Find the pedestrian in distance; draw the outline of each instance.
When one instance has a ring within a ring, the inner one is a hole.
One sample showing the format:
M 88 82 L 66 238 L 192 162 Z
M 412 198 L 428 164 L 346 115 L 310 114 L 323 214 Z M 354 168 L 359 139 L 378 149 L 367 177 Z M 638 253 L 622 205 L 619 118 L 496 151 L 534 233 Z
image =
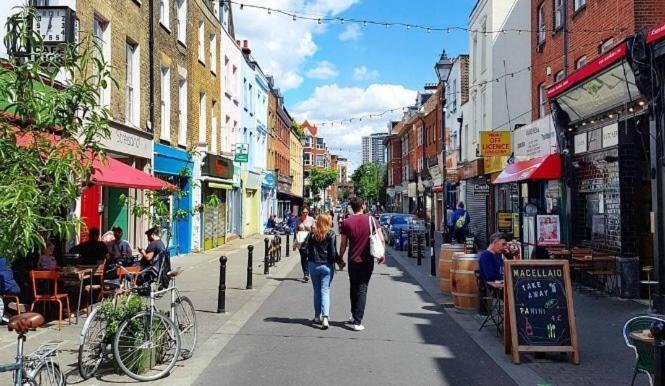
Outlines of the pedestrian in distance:
M 351 314 L 349 321 L 352 325 L 353 330 L 358 331 L 365 330 L 362 322 L 366 305 L 366 301 L 369 282 L 374 268 L 374 259 L 370 253 L 370 238 L 371 232 L 370 221 L 374 223 L 371 227 L 377 231 L 381 241 L 385 243 L 377 221 L 373 216 L 365 214 L 366 207 L 363 198 L 357 197 L 351 200 L 351 206 L 354 213 L 343 222 L 340 230 L 341 238 L 339 255 L 341 260 L 348 249 L 348 271 L 350 282 L 350 292 Z M 378 264 L 385 263 L 385 256 L 377 259 Z
M 301 215 L 296 223 L 296 236 L 293 248 L 294 252 L 297 248 L 299 251 L 301 262 L 301 266 L 303 273 L 303 281 L 308 283 L 309 278 L 307 251 L 305 247 L 305 241 L 315 226 L 315 220 L 309 214 L 309 209 L 305 207 L 301 210 Z
M 308 236 L 305 242 L 307 251 L 308 265 L 308 269 L 311 279 L 313 287 L 314 312 L 315 316 L 313 320 L 313 324 L 321 324 L 322 329 L 329 329 L 330 293 L 330 288 L 334 275 L 336 262 L 343 270 L 344 262 L 339 259 L 336 242 L 337 238 L 335 233 L 332 229 L 332 218 L 327 214 L 322 213 L 317 217 L 315 228 Z
M 457 241 L 459 243 L 464 243 L 466 237 L 469 233 L 470 214 L 465 210 L 464 203 L 460 201 L 457 206 L 457 209 L 453 212 L 452 216 L 451 221 L 453 225 L 453 236 Z

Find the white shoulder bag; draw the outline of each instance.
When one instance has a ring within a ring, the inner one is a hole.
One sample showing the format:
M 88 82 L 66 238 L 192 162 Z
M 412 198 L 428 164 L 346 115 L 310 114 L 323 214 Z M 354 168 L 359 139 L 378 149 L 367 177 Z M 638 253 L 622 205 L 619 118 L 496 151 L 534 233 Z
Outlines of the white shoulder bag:
M 370 230 L 370 235 L 369 239 L 370 243 L 370 255 L 375 258 L 380 258 L 385 256 L 385 247 L 381 238 L 377 231 L 375 223 L 372 218 L 372 216 L 368 216 L 369 220 Z

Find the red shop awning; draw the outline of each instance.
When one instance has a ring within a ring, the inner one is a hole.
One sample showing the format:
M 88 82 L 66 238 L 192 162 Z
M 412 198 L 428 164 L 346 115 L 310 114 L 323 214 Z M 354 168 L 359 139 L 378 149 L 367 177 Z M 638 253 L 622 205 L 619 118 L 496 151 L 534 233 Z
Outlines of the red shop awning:
M 648 43 L 652 43 L 657 41 L 658 40 L 665 38 L 665 24 L 653 29 L 647 34 L 646 38 L 646 42 Z
M 561 177 L 561 161 L 559 153 L 536 158 L 530 160 L 507 165 L 505 169 L 500 174 L 493 182 L 495 184 L 500 184 L 517 182 L 527 180 L 546 180 L 557 179 Z
M 432 188 L 432 192 L 437 193 L 443 192 L 443 186 L 437 186 Z

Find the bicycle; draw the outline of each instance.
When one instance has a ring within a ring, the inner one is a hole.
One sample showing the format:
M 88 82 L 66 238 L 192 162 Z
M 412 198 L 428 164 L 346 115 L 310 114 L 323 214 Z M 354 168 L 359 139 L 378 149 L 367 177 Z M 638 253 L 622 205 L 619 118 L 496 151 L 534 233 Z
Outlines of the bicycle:
M 57 352 L 61 341 L 56 341 L 48 342 L 40 346 L 34 351 L 26 356 L 23 355 L 23 348 L 26 337 L 26 333 L 37 328 L 43 324 L 44 320 L 43 316 L 37 313 L 28 312 L 10 318 L 7 326 L 9 331 L 14 331 L 18 334 L 17 343 L 16 362 L 12 364 L 0 365 L 0 372 L 13 372 L 13 380 L 15 386 L 33 385 L 45 385 L 62 386 L 66 385 L 65 378 L 60 369 L 57 358 Z

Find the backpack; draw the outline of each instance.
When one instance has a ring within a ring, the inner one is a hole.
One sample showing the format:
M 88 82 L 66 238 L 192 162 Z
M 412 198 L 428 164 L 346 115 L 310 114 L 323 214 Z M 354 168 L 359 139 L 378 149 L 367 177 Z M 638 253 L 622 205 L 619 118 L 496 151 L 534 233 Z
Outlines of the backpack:
M 465 211 L 455 222 L 455 229 L 456 229 L 460 230 L 464 228 L 466 224 L 466 221 L 467 215 Z

